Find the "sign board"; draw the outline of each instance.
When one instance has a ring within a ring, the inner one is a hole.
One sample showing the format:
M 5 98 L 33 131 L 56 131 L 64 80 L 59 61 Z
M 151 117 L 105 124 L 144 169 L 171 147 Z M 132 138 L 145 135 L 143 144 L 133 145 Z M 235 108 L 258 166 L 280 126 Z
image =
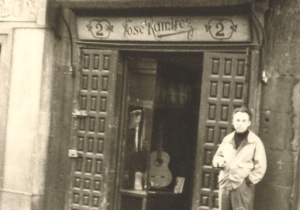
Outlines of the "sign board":
M 248 16 L 167 16 L 162 16 L 148 17 L 77 17 L 77 27 L 79 39 L 83 40 L 120 41 L 144 41 L 157 42 L 161 41 L 172 42 L 242 42 L 247 42 L 251 41 L 250 28 L 249 20 Z
M 0 21 L 28 21 L 33 22 L 31 21 L 36 21 L 37 17 L 38 9 L 39 2 L 35 0 L 0 0 Z

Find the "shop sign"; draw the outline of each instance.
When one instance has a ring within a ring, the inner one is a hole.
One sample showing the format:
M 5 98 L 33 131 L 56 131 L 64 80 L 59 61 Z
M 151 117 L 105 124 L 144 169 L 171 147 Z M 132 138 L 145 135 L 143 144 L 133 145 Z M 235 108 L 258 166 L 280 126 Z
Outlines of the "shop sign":
M 79 39 L 83 40 L 120 41 L 150 41 L 193 42 L 197 41 L 218 42 L 247 42 L 251 41 L 249 18 L 246 16 L 220 16 L 216 17 L 210 16 L 165 16 L 161 17 L 77 17 L 77 26 Z
M 36 21 L 37 15 L 37 10 L 38 2 L 35 0 L 0 0 L 0 21 Z

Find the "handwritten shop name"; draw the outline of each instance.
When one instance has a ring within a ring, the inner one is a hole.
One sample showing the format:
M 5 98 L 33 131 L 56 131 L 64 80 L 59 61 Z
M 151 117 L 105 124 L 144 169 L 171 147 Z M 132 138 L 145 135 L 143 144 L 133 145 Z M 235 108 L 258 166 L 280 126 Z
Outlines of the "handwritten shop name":
M 167 37 L 174 36 L 181 34 L 186 34 L 186 39 L 191 41 L 193 34 L 193 28 L 191 24 L 191 19 L 187 18 L 172 18 L 161 20 L 155 20 L 150 17 L 145 19 L 142 21 L 137 21 L 133 19 L 127 19 L 123 22 L 121 30 L 125 39 L 129 38 L 127 39 L 138 37 L 151 37 L 157 40 L 161 40 L 163 37 Z M 106 19 L 99 20 L 93 19 L 95 20 L 91 20 L 87 26 L 88 29 L 92 34 L 95 38 L 104 39 L 108 39 L 114 31 L 114 26 Z M 116 23 L 115 26 L 118 27 L 117 30 L 120 34 L 120 24 Z
M 187 33 L 188 34 L 187 39 L 191 39 L 192 35 L 193 29 L 191 25 L 191 20 L 188 18 L 184 18 L 180 19 L 170 18 L 170 20 L 164 21 L 154 21 L 153 18 L 146 18 L 144 22 L 141 24 L 134 24 L 134 23 L 131 19 L 127 19 L 124 23 L 123 25 L 124 29 L 124 37 L 130 36 L 149 35 L 147 36 L 152 35 L 158 40 L 164 37 L 168 36 L 172 36 L 183 33 Z

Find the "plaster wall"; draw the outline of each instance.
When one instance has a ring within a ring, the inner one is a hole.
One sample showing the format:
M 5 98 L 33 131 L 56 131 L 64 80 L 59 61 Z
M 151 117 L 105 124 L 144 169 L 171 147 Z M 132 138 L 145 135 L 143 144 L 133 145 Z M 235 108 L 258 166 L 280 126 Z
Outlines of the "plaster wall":
M 48 139 L 50 93 L 51 85 L 51 68 L 52 62 L 50 56 L 44 58 L 44 49 L 47 49 L 47 55 L 51 54 L 51 40 L 47 40 L 48 36 L 44 29 L 15 29 L 13 35 L 12 60 L 9 100 L 5 145 L 5 154 L 3 166 L 3 187 L 1 191 L 1 200 L 0 209 L 10 210 L 21 209 L 39 209 L 36 206 L 43 191 L 44 173 L 44 163 L 46 156 L 46 150 Z
M 47 27 L 47 20 L 46 16 L 47 0 L 12 1 L 8 0 L 0 4 L 1 65 L 0 78 L 1 76 L 0 87 L 1 98 L 0 103 L 1 112 L 0 129 L 1 133 L 0 138 L 0 210 L 33 210 L 42 209 L 41 204 L 43 200 L 45 176 L 45 163 L 47 155 L 47 147 L 49 138 L 50 110 L 53 62 L 53 44 L 54 40 L 53 33 Z
M 1 93 L 1 120 L 1 157 L 0 174 L 1 178 L 0 209 L 10 210 L 11 209 L 41 209 L 40 204 L 43 198 L 45 173 L 44 168 L 46 156 L 46 148 L 48 143 L 50 99 L 51 91 L 52 54 L 53 38 L 52 33 L 46 27 L 46 1 L 30 1 L 30 4 L 10 4 L 7 0 L 1 7 L 0 18 L 1 20 L 0 33 L 7 38 L 1 42 L 1 63 L 6 67 L 1 69 Z M 3 14 L 4 11 L 13 11 L 8 14 Z

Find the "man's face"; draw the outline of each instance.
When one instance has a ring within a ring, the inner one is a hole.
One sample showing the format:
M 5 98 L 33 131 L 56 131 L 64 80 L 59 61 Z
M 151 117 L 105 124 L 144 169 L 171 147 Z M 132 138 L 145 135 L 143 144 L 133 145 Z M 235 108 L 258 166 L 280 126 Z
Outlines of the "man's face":
M 234 114 L 233 117 L 232 123 L 236 131 L 236 132 L 241 133 L 245 132 L 251 124 L 250 118 L 248 114 L 243 112 L 238 112 Z

